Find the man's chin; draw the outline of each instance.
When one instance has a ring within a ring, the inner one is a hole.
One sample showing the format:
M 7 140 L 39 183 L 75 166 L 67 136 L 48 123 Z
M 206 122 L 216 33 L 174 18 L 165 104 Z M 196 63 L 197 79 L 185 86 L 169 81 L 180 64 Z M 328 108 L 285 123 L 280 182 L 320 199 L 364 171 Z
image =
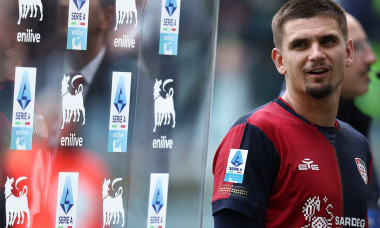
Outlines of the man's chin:
M 332 86 L 328 85 L 324 86 L 318 87 L 313 87 L 307 86 L 306 89 L 306 93 L 313 97 L 313 98 L 317 99 L 321 99 L 328 96 L 332 91 Z

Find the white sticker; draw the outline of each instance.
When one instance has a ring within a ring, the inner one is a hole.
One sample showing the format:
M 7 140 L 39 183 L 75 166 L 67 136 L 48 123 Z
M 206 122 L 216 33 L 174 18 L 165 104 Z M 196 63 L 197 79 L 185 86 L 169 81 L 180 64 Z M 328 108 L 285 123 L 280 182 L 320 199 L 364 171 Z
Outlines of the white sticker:
M 7 180 L 4 186 L 5 202 L 6 226 L 4 227 L 12 226 L 16 223 L 17 224 L 25 224 L 28 228 L 30 224 L 30 211 L 28 205 L 28 197 L 27 199 L 28 188 L 25 184 L 20 190 L 18 187 L 18 183 L 23 180 L 27 180 L 27 177 L 22 177 L 18 178 L 15 182 L 13 177 L 11 178 L 7 177 Z M 15 196 L 12 192 L 14 186 L 18 190 Z
M 12 126 L 11 149 L 14 150 L 32 150 L 32 140 L 34 121 L 34 110 L 35 96 L 36 74 L 36 68 L 24 67 L 16 67 L 15 74 L 14 94 L 13 105 Z
M 57 228 L 70 227 L 75 228 L 76 220 L 76 216 L 78 189 L 78 185 L 79 173 L 69 172 L 60 172 L 59 174 L 58 189 L 57 196 L 56 219 L 55 227 Z
M 178 49 L 178 38 L 179 28 L 180 10 L 181 0 L 162 0 L 161 15 L 160 39 L 159 50 L 159 54 L 164 55 L 177 55 Z
M 243 181 L 244 174 L 245 168 L 248 152 L 248 150 L 236 149 L 230 149 L 230 152 L 227 164 L 225 177 L 224 181 L 226 182 L 237 183 L 242 183 Z
M 109 187 L 111 180 L 112 179 L 104 179 L 103 186 L 102 185 L 103 208 L 103 227 L 107 226 L 111 226 L 111 223 L 115 225 L 119 223 L 120 227 L 124 227 L 125 222 L 123 202 L 123 189 L 118 182 L 122 181 L 122 178 L 115 178 L 112 182 L 112 191 L 110 191 Z M 119 220 L 120 216 L 122 220 Z
M 127 152 L 128 126 L 130 102 L 131 80 L 131 72 L 113 72 L 111 97 L 110 108 L 109 132 L 108 143 L 108 152 Z
M 67 49 L 78 50 L 87 50 L 87 40 L 88 26 L 89 8 L 90 0 L 69 0 L 68 28 L 67 37 Z
M 147 228 L 165 228 L 166 220 L 167 203 L 168 189 L 169 173 L 152 173 L 150 181 L 149 202 L 148 209 Z

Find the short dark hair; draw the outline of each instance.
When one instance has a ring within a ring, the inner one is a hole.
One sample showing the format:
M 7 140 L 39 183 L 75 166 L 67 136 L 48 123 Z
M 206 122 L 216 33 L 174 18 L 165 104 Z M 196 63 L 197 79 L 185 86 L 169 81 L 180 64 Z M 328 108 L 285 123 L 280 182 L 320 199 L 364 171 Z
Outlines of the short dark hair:
M 341 30 L 345 40 L 348 40 L 348 36 L 347 23 L 345 12 L 343 8 L 336 3 L 331 0 L 290 0 L 283 5 L 275 15 L 273 18 L 272 23 L 273 40 L 276 47 L 281 48 L 283 36 L 283 28 L 286 23 L 291 20 L 303 18 L 310 18 L 318 16 L 335 19 L 338 23 L 339 27 Z

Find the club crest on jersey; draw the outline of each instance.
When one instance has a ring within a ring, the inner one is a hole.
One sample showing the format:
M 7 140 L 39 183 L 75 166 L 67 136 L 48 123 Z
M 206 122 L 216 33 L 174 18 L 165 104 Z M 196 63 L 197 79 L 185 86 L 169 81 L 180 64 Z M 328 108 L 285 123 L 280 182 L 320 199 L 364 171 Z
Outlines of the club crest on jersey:
M 360 174 L 363 179 L 364 182 L 367 186 L 368 180 L 368 179 L 365 163 L 359 158 L 355 158 L 355 160 L 358 170 Z

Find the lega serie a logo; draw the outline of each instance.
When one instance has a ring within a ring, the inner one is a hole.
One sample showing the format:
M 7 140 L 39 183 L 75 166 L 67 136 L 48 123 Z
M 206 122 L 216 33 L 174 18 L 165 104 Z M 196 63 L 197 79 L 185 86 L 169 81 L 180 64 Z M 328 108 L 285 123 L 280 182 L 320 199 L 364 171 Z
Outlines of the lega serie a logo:
M 73 0 L 74 3 L 77 9 L 80 10 L 82 7 L 86 2 L 86 0 Z
M 156 214 L 158 214 L 163 206 L 164 206 L 163 194 L 162 183 L 162 179 L 160 178 L 158 178 L 155 188 L 152 202 L 152 206 Z
M 147 228 L 165 228 L 166 218 L 167 201 L 168 193 L 168 188 L 169 174 L 165 173 L 151 173 L 150 187 L 149 196 L 148 217 Z
M 31 94 L 29 81 L 28 72 L 26 71 L 24 71 L 17 98 L 17 100 L 19 104 L 23 111 L 28 106 L 31 101 Z
M 57 212 L 56 219 L 56 228 L 70 227 L 74 228 L 76 219 L 77 198 L 78 190 L 78 183 L 79 173 L 71 173 L 61 172 L 60 174 L 59 172 L 58 189 L 57 205 L 56 214 Z
M 172 16 L 175 11 L 177 8 L 177 0 L 166 0 L 165 3 L 165 8 L 167 11 L 170 17 L 171 16 Z

